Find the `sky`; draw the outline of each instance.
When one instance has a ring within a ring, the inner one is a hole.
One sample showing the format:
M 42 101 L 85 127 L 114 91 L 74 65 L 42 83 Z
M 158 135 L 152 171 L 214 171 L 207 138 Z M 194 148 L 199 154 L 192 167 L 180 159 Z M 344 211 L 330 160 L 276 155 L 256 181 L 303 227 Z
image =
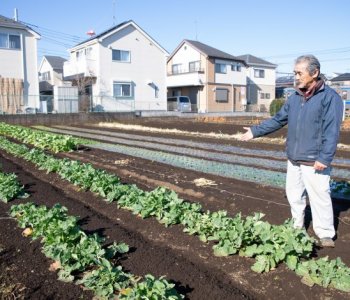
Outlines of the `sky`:
M 25 22 L 41 35 L 38 45 L 38 64 L 43 55 L 55 55 L 67 58 L 69 48 L 88 38 L 87 32 L 92 30 L 98 33 L 127 20 L 132 20 L 137 24 L 171 54 L 183 39 L 196 40 L 235 56 L 249 54 L 262 58 L 277 65 L 277 76 L 292 74 L 295 59 L 302 54 L 313 54 L 321 61 L 321 72 L 326 74 L 350 72 L 350 0 L 321 1 L 317 0 L 295 0 L 291 1 L 275 0 L 218 0 L 214 1 L 202 0 L 103 0 L 96 1 L 82 0 L 62 0 L 58 1 L 38 0 L 0 0 L 0 15 L 10 18 L 14 18 L 14 9 L 17 8 L 19 21 Z

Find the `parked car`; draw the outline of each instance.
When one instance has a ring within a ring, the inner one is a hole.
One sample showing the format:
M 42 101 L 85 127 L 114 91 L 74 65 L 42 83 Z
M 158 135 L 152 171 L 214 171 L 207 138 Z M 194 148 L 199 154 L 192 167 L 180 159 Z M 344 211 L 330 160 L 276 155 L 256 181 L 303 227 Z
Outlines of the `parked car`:
M 295 93 L 297 91 L 293 88 L 284 88 L 283 93 L 284 98 L 286 99 L 291 95 Z
M 191 112 L 191 103 L 189 97 L 185 96 L 174 96 L 172 97 L 168 97 L 167 100 L 167 110 L 170 111 L 190 112 Z

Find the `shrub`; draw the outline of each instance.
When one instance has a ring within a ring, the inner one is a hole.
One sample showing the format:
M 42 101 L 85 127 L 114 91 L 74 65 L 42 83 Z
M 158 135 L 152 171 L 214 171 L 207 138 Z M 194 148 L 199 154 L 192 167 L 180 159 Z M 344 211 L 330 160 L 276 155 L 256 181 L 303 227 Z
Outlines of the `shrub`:
M 270 115 L 272 116 L 276 114 L 281 108 L 285 102 L 285 99 L 281 98 L 277 98 L 273 100 L 270 105 Z

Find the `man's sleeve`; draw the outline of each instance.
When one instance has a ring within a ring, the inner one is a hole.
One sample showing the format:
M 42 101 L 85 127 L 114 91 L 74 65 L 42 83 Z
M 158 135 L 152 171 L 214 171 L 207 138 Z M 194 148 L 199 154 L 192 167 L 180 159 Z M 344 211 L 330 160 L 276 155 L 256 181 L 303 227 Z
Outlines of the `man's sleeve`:
M 322 131 L 322 139 L 321 150 L 319 156 L 316 160 L 328 166 L 330 165 L 332 161 L 335 154 L 339 137 L 343 114 L 343 102 L 338 94 L 334 93 L 330 98 L 323 110 Z
M 275 131 L 281 128 L 287 124 L 288 122 L 289 101 L 289 97 L 288 99 L 277 114 L 273 117 L 261 123 L 260 125 L 251 127 L 251 130 L 254 138 L 266 135 Z

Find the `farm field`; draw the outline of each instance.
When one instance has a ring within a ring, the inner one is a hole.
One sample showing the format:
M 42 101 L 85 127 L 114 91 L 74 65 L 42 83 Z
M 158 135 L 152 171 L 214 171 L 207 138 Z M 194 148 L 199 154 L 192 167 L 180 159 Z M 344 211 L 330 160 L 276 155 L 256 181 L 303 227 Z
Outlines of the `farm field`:
M 201 204 L 202 210 L 214 212 L 225 209 L 232 218 L 239 212 L 245 217 L 260 211 L 265 215 L 263 219 L 271 224 L 280 225 L 291 216 L 283 188 L 285 169 L 284 145 L 279 143 L 255 142 L 244 143 L 231 139 L 220 138 L 220 134 L 235 134 L 242 126 L 231 124 L 212 124 L 190 120 L 172 119 L 166 120 L 138 118 L 129 123 L 159 128 L 176 128 L 188 132 L 217 133 L 218 137 L 143 131 L 138 128 L 106 128 L 102 126 L 51 126 L 48 130 L 95 140 L 96 144 L 86 144 L 77 151 L 54 154 L 59 159 L 65 158 L 91 164 L 94 168 L 102 169 L 119 177 L 123 184 L 133 184 L 145 191 L 152 191 L 159 186 L 168 188 L 187 201 Z M 67 207 L 70 214 L 79 216 L 82 229 L 91 233 L 96 232 L 107 238 L 107 242 L 122 241 L 129 245 L 130 251 L 121 255 L 116 261 L 128 271 L 141 277 L 149 273 L 157 277 L 164 275 L 186 299 L 267 299 L 280 298 L 323 299 L 328 298 L 347 299 L 350 294 L 331 288 L 324 288 L 317 285 L 310 287 L 301 283 L 299 276 L 282 264 L 268 272 L 260 274 L 251 270 L 255 259 L 236 255 L 219 257 L 214 255 L 212 247 L 215 243 L 201 241 L 198 236 L 185 234 L 183 225 L 173 225 L 166 227 L 153 218 L 144 219 L 112 203 L 107 202 L 101 197 L 72 185 L 55 173 L 48 173 L 33 166 L 34 164 L 0 149 L 1 172 L 14 172 L 30 197 L 25 199 L 17 199 L 11 203 L 33 202 L 51 207 L 58 202 Z M 48 271 L 51 262 L 41 253 L 39 240 L 32 242 L 21 236 L 21 231 L 14 220 L 5 218 L 11 206 L 0 202 L 1 229 L 0 242 L 0 273 L 7 276 L 0 288 L 0 292 L 10 287 L 19 297 L 34 299 L 43 298 L 67 299 L 92 298 L 92 293 L 74 284 L 58 281 L 55 272 Z M 348 195 L 335 193 L 333 201 L 337 232 L 336 249 L 314 249 L 312 256 L 318 258 L 328 256 L 331 260 L 339 256 L 348 267 L 350 263 L 349 247 L 350 243 L 350 202 Z M 349 179 L 350 169 L 350 152 L 345 148 L 338 150 L 334 165 L 334 179 L 339 181 Z M 350 145 L 349 132 L 343 131 L 340 143 Z M 310 236 L 314 236 L 309 213 L 307 219 L 307 229 Z M 273 137 L 283 137 L 286 132 L 282 130 Z M 20 249 L 23 254 L 19 255 L 16 249 Z M 27 261 L 23 257 L 34 257 Z

